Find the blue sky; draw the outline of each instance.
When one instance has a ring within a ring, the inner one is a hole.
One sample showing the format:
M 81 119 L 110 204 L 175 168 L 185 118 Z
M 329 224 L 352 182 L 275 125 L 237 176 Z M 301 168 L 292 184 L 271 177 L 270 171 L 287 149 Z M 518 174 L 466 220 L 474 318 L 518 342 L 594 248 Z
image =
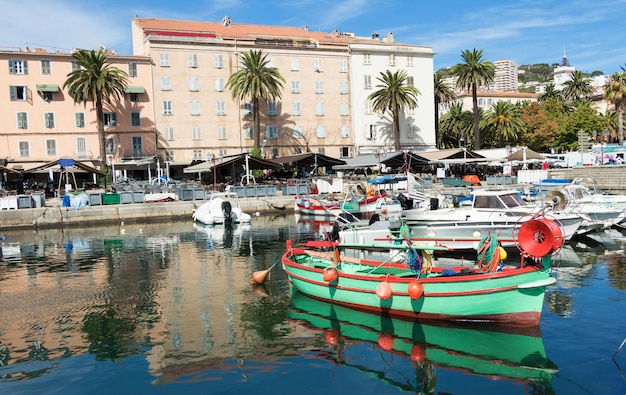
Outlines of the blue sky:
M 68 51 L 72 48 L 96 49 L 101 44 L 122 54 L 132 54 L 130 26 L 133 16 L 190 20 L 220 21 L 227 14 L 234 23 L 295 26 L 308 26 L 309 30 L 354 32 L 357 36 L 368 36 L 377 31 L 381 36 L 392 31 L 397 42 L 431 46 L 437 54 L 434 58 L 435 70 L 459 63 L 462 50 L 476 48 L 483 49 L 485 60 L 511 59 L 519 65 L 539 63 L 559 63 L 565 50 L 571 65 L 585 72 L 599 70 L 611 75 L 626 64 L 626 30 L 623 23 L 626 12 L 626 0 L 517 0 L 303 0 L 90 0 L 20 0 L 3 4 L 0 16 L 0 49 L 35 47 Z

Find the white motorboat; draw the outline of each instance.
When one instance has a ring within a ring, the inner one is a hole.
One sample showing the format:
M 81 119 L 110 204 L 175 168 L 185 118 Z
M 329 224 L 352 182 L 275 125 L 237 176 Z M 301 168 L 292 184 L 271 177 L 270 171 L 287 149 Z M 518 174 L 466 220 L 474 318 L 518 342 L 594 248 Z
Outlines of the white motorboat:
M 237 193 L 233 192 L 224 192 L 222 193 L 214 193 L 210 195 L 209 200 L 202 205 L 193 213 L 192 218 L 197 222 L 207 225 L 211 225 L 229 223 L 250 223 L 251 219 L 251 215 L 243 212 Z
M 477 190 L 472 193 L 473 197 L 471 205 L 433 210 L 404 210 L 402 220 L 410 227 L 412 239 L 417 237 L 455 249 L 471 249 L 477 246 L 476 240 L 489 233 L 496 236 L 500 239 L 503 246 L 513 247 L 517 238 L 517 231 L 523 222 L 538 216 L 544 216 L 560 225 L 561 231 L 561 237 L 565 240 L 569 240 L 576 234 L 584 219 L 576 213 L 561 213 L 550 211 L 546 206 L 542 207 L 528 205 L 521 197 L 517 191 L 511 190 Z

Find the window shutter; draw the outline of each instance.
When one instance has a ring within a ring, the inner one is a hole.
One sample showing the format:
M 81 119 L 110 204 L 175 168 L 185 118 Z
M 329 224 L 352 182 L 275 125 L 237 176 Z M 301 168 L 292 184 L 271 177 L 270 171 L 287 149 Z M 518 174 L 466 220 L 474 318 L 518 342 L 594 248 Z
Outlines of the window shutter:
M 28 74 L 28 65 L 26 60 L 24 60 L 22 61 L 23 65 L 23 74 L 26 75 Z
M 10 86 L 10 100 L 12 101 L 16 101 L 17 99 L 17 87 L 15 86 Z
M 14 60 L 12 59 L 10 59 L 9 62 L 9 74 L 15 74 Z

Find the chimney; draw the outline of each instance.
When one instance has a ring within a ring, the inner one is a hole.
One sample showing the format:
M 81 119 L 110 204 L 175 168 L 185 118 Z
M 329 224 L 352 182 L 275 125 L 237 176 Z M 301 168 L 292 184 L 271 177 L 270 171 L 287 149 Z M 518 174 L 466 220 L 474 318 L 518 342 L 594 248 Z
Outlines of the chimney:
M 372 39 L 378 40 L 379 38 L 379 33 L 375 32 L 372 35 Z

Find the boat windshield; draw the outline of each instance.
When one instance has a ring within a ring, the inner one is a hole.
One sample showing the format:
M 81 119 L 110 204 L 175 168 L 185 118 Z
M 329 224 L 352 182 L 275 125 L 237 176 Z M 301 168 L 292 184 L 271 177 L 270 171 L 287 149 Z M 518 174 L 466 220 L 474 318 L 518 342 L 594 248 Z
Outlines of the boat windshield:
M 491 195 L 475 196 L 473 208 L 501 209 L 515 208 L 517 207 L 526 205 L 522 198 L 516 193 L 509 193 L 511 194 Z

